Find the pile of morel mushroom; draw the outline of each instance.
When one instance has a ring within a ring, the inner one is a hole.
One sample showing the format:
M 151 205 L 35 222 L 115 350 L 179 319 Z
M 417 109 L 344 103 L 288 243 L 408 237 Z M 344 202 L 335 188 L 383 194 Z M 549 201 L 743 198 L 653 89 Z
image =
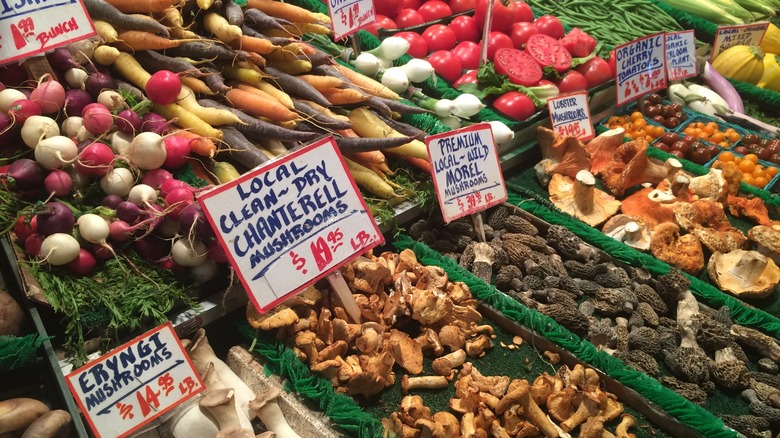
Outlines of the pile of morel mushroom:
M 539 181 L 548 187 L 550 199 L 556 207 L 594 227 L 601 226 L 602 232 L 636 249 L 652 253 L 655 257 L 692 275 L 698 275 L 705 267 L 713 283 L 722 290 L 744 299 L 763 298 L 773 293 L 780 279 L 780 221 L 770 220 L 766 206 L 760 198 L 739 197 L 741 173 L 734 163 L 721 163 L 704 175 L 696 176 L 685 173 L 680 162 L 673 157 L 662 163 L 647 156 L 648 143 L 641 139 L 624 143 L 622 127 L 607 131 L 585 144 L 572 137 L 561 137 L 551 130 L 540 126 L 537 135 L 543 158 L 536 168 Z M 732 225 L 727 214 L 756 224 L 746 233 Z M 596 188 L 596 175 L 600 178 L 606 191 Z

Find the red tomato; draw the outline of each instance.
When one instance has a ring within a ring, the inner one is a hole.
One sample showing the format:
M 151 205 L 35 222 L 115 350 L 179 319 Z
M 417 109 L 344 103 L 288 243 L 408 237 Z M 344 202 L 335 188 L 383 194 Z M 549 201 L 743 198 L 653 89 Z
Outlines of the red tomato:
M 455 34 L 457 42 L 466 41 L 478 42 L 480 38 L 480 34 L 475 20 L 472 16 L 462 15 L 454 18 L 449 25 L 450 28 Z
M 428 0 L 417 10 L 426 22 L 437 20 L 449 16 L 453 14 L 452 10 L 448 4 L 440 0 Z
M 409 55 L 418 58 L 424 58 L 428 53 L 428 47 L 425 39 L 419 34 L 415 32 L 400 32 L 394 35 L 394 36 L 402 38 L 408 41 L 410 45 L 408 52 Z
M 616 64 L 615 51 L 614 49 L 610 51 L 610 54 L 608 60 L 607 59 L 613 78 L 616 74 Z
M 588 89 L 588 83 L 584 75 L 575 70 L 570 70 L 556 84 L 561 94 L 564 94 Z
M 528 40 L 531 36 L 539 33 L 539 31 L 532 23 L 528 22 L 517 22 L 512 25 L 510 36 L 515 48 L 522 49 L 522 47 Z
M 510 30 L 515 18 L 515 4 L 513 0 L 493 0 L 493 13 L 490 32 L 495 31 L 508 33 Z M 488 0 L 477 0 L 476 3 L 474 17 L 477 21 L 477 25 L 480 30 L 484 29 L 485 18 L 487 10 Z
M 470 70 L 462 75 L 458 80 L 454 82 L 453 86 L 457 89 L 461 85 L 468 83 L 478 83 L 477 76 L 478 70 Z
M 448 3 L 452 10 L 454 14 L 471 10 L 475 8 L 476 0 L 448 0 Z
M 376 15 L 382 15 L 390 17 L 394 17 L 402 7 L 402 0 L 382 0 L 382 1 L 374 3 Z
M 376 22 L 373 23 L 365 28 L 365 30 L 378 37 L 378 31 L 381 27 L 381 29 L 395 29 L 398 27 L 394 21 L 390 18 L 386 16 L 380 15 L 376 15 Z
M 437 74 L 450 82 L 454 82 L 460 77 L 462 69 L 460 61 L 458 57 L 448 50 L 442 50 L 432 53 L 427 59 L 432 66 Z
M 536 111 L 533 100 L 524 94 L 524 93 L 516 91 L 511 91 L 502 95 L 494 101 L 494 107 L 502 113 L 516 120 L 521 121 L 525 120 L 532 116 Z
M 530 23 L 534 21 L 534 15 L 532 9 L 528 4 L 523 1 L 515 1 L 515 22 L 526 22 Z
M 406 28 L 420 25 L 426 22 L 416 9 L 401 9 L 395 17 L 395 21 L 399 28 Z
M 430 26 L 422 33 L 422 37 L 426 42 L 429 51 L 448 50 L 452 50 L 456 43 L 455 33 L 448 27 L 442 24 L 437 24 Z
M 487 52 L 488 59 L 492 61 L 497 50 L 503 48 L 513 48 L 514 46 L 510 37 L 505 34 L 501 32 L 490 32 L 488 43 L 488 54 Z
M 416 10 L 421 6 L 422 2 L 419 0 L 401 0 L 401 9 L 412 9 Z
M 540 17 L 533 23 L 541 33 L 556 39 L 561 39 L 565 34 L 564 29 L 562 24 L 558 18 L 551 15 L 545 15 Z
M 480 59 L 480 45 L 471 41 L 463 41 L 456 46 L 452 51 L 461 61 L 461 65 L 463 69 L 476 69 L 479 67 Z
M 591 88 L 606 82 L 615 77 L 608 62 L 600 57 L 596 57 L 579 66 L 575 69 L 584 76 L 588 84 L 588 88 Z

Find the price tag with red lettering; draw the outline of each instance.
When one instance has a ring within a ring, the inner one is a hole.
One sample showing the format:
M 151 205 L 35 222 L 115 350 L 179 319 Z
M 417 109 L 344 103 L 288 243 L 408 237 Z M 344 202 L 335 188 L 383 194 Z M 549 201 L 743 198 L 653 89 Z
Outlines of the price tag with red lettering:
M 428 136 L 426 140 L 429 158 L 434 170 L 434 183 L 443 217 L 446 223 L 483 210 L 506 201 L 507 195 L 497 151 L 490 124 L 482 123 L 440 134 Z
M 548 104 L 551 122 L 553 129 L 562 136 L 572 136 L 584 141 L 590 140 L 595 136 L 592 123 L 589 109 L 587 92 L 583 91 L 554 97 L 548 100 Z
M 201 196 L 199 202 L 237 274 L 258 311 L 263 313 L 337 269 L 366 251 L 382 243 L 384 239 L 353 180 L 332 135 L 263 165 L 233 181 L 219 186 Z
M 166 323 L 142 335 L 72 372 L 65 377 L 70 390 L 96 437 L 101 438 L 119 438 L 129 436 L 151 422 L 205 389 L 204 385 L 173 329 L 171 323 Z
M 755 46 L 759 46 L 769 26 L 769 22 L 758 22 L 749 24 L 726 26 L 718 26 L 711 52 L 710 63 L 712 63 L 718 55 L 729 48 L 740 45 Z
M 376 14 L 373 0 L 326 0 L 333 27 L 334 39 L 339 39 L 344 38 L 368 26 L 376 21 Z
M 674 81 L 686 79 L 697 75 L 695 49 L 695 39 L 693 30 L 687 30 L 665 34 L 667 75 L 669 81 Z
M 666 49 L 664 32 L 640 38 L 619 46 L 615 47 L 616 71 L 616 85 L 617 95 L 616 102 L 619 107 L 633 101 L 644 95 L 667 87 L 666 64 Z
M 58 0 L 34 1 L 0 0 L 0 65 L 9 62 L 33 56 L 95 35 L 95 30 L 91 20 L 81 0 Z

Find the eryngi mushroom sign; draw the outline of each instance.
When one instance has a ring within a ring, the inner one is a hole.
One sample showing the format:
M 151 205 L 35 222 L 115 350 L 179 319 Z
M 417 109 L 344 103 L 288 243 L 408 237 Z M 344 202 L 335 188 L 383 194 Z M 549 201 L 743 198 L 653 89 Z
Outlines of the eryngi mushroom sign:
M 462 217 L 479 212 L 506 201 L 507 195 L 497 151 L 490 124 L 482 123 L 464 128 L 426 137 L 429 159 L 434 171 L 434 184 L 444 220 L 448 223 Z
M 385 241 L 348 171 L 332 135 L 265 164 L 228 183 L 219 186 L 201 196 L 199 202 L 229 260 L 258 311 L 263 313 L 310 285 L 336 271 L 342 265 Z
M 66 380 L 69 388 L 96 437 L 101 438 L 118 438 L 129 436 L 205 389 L 204 385 L 175 333 L 171 323 L 166 323 L 130 341 L 67 375 Z

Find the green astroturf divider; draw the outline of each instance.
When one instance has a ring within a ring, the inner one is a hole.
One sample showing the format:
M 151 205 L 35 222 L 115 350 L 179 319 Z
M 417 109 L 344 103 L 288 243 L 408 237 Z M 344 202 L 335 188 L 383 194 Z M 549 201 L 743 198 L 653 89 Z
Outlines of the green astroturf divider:
M 424 244 L 402 235 L 393 243 L 399 250 L 408 249 L 414 251 L 419 261 L 425 265 L 437 265 L 444 269 L 451 280 L 464 282 L 470 289 L 473 296 L 488 305 L 499 311 L 508 318 L 535 331 L 575 355 L 582 360 L 604 372 L 624 385 L 635 390 L 654 403 L 666 412 L 709 438 L 722 437 L 738 437 L 737 433 L 725 427 L 721 420 L 705 409 L 692 403 L 664 386 L 648 375 L 626 367 L 623 362 L 602 351 L 597 350 L 595 346 L 572 333 L 547 316 L 526 307 L 473 275 L 461 267 L 453 260 L 445 257 Z

